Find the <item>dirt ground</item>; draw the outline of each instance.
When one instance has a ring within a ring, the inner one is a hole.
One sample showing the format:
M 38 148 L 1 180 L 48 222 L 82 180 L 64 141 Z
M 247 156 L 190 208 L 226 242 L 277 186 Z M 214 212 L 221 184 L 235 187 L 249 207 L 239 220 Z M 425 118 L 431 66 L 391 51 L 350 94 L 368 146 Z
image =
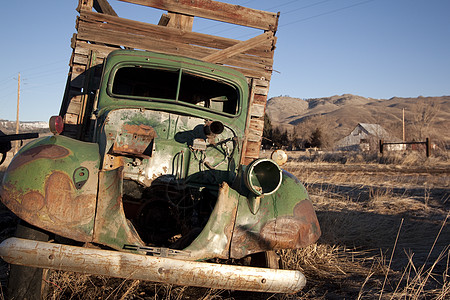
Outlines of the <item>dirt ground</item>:
M 322 236 L 317 243 L 304 249 L 280 251 L 283 268 L 301 270 L 307 278 L 307 286 L 299 293 L 294 295 L 266 294 L 184 287 L 61 272 L 53 272 L 49 281 L 51 291 L 48 299 L 446 299 L 450 298 L 450 276 L 449 272 L 450 256 L 450 228 L 449 224 L 450 198 L 450 164 L 443 162 L 431 163 L 424 157 L 422 163 L 414 165 L 349 163 L 345 164 L 303 161 L 293 158 L 283 168 L 297 176 L 306 186 L 316 210 L 322 230 Z M 8 226 L 14 219 L 3 214 L 1 218 L 2 236 L 13 234 Z M 2 263 L 0 269 L 4 280 L 8 265 Z

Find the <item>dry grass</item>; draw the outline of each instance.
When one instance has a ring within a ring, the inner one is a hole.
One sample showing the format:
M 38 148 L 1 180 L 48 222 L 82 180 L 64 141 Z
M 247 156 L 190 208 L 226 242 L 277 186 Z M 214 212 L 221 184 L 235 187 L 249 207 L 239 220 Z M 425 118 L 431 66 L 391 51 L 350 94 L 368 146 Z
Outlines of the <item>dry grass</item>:
M 427 166 L 427 170 L 418 169 L 415 165 L 348 163 L 307 162 L 297 159 L 284 167 L 304 182 L 315 206 L 323 234 L 317 243 L 306 248 L 297 250 L 285 250 L 280 252 L 283 268 L 303 271 L 307 278 L 307 285 L 300 293 L 293 295 L 275 295 L 185 287 L 78 274 L 67 272 L 53 272 L 49 281 L 51 292 L 48 299 L 437 299 L 450 299 L 450 276 L 449 271 L 450 257 L 449 194 L 448 165 L 441 161 L 422 163 L 420 167 Z

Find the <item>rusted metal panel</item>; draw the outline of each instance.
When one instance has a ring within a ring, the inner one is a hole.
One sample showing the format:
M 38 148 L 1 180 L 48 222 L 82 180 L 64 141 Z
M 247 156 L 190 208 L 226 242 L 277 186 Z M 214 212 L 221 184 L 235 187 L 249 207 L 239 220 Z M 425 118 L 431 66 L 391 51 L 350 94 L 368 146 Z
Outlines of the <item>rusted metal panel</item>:
M 115 136 L 115 141 L 112 148 L 112 153 L 119 154 L 130 155 L 134 155 L 138 157 L 144 158 L 148 158 L 151 154 L 152 148 L 148 149 L 151 145 L 153 139 L 157 137 L 155 130 L 151 126 L 145 125 L 129 125 L 125 124 L 119 134 Z
M 98 243 L 107 245 L 118 250 L 122 250 L 126 244 L 143 246 L 145 245 L 131 223 L 126 219 L 123 208 L 122 196 L 123 176 L 123 168 L 119 168 L 109 171 L 99 171 L 99 185 L 98 198 L 102 200 L 98 201 L 95 221 L 93 241 Z
M 321 233 L 319 224 L 311 202 L 310 201 L 304 188 L 295 177 L 283 170 L 283 181 L 281 186 L 273 195 L 262 197 L 259 210 L 256 212 L 251 211 L 250 204 L 245 201 L 239 202 L 238 214 L 236 218 L 236 224 L 233 235 L 230 254 L 232 258 L 241 258 L 253 253 L 270 250 L 293 249 L 304 247 L 313 243 L 320 237 Z
M 121 0 L 119 1 L 127 2 L 174 12 L 194 16 L 235 24 L 245 26 L 266 30 L 271 30 L 276 31 L 278 22 L 278 14 L 254 9 L 253 9 L 231 4 L 208 0 Z
M 95 211 L 97 186 L 98 156 L 98 148 L 96 144 L 91 144 L 74 141 L 67 143 L 68 139 L 64 137 L 57 138 L 47 137 L 33 142 L 27 145 L 28 149 L 18 153 L 9 166 L 0 191 L 2 202 L 13 212 L 22 219 L 45 230 L 73 239 L 81 241 L 91 241 Z M 75 153 L 68 149 L 76 149 L 75 144 L 80 151 L 87 151 L 80 158 Z M 33 147 L 33 143 L 38 145 Z
M 190 255 L 189 260 L 208 259 L 206 258 L 214 257 L 226 259 L 229 258 L 229 250 L 231 243 L 232 234 L 234 227 L 237 210 L 239 195 L 236 191 L 230 189 L 226 183 L 223 183 L 220 188 L 217 201 L 213 211 L 211 214 L 208 222 L 200 234 L 189 247 L 183 250 L 190 251 Z
M 300 271 L 248 267 L 179 260 L 170 258 L 148 256 L 114 251 L 85 248 L 14 238 L 10 238 L 0 243 L 0 256 L 6 261 L 10 263 L 49 269 L 53 269 L 131 279 L 144 280 L 171 284 L 196 286 L 209 288 L 278 293 L 295 293 L 302 289 L 307 282 L 304 276 Z

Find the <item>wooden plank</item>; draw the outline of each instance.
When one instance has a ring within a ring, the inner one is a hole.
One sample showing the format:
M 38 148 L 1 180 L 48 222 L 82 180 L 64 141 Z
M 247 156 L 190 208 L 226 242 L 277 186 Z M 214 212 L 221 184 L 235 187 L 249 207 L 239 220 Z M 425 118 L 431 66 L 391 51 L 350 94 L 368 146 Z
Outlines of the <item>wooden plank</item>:
M 272 43 L 273 37 L 273 32 L 267 30 L 267 32 L 245 41 L 242 41 L 232 46 L 222 50 L 214 53 L 203 58 L 203 61 L 214 63 L 221 62 L 225 59 L 236 55 L 244 52 L 255 47 L 256 46 L 268 40 Z
M 214 49 L 192 45 L 181 44 L 170 41 L 162 41 L 151 36 L 133 35 L 129 33 L 118 30 L 106 30 L 107 24 L 80 23 L 78 34 L 78 39 L 99 43 L 119 45 L 146 50 L 170 54 L 179 55 L 200 59 L 205 56 L 214 52 Z M 267 70 L 267 65 L 260 64 L 257 57 L 255 58 L 251 56 L 244 55 L 231 58 L 224 61 L 224 64 L 240 71 L 253 77 L 261 77 L 270 78 L 271 72 Z M 256 63 L 250 60 L 256 59 Z
M 256 131 L 258 131 L 260 132 L 259 136 L 262 136 L 262 132 L 264 127 L 264 120 L 258 119 L 251 119 L 250 122 L 250 128 Z
M 133 30 L 126 26 L 124 27 L 117 24 L 93 22 L 80 22 L 79 25 L 77 38 L 83 40 L 99 43 L 119 45 L 142 49 L 144 45 L 148 45 L 155 43 L 164 44 L 163 47 L 170 46 L 177 48 L 185 47 L 188 51 L 197 50 L 199 49 L 194 46 L 201 47 L 204 45 L 197 45 L 193 42 L 187 44 L 188 39 L 177 40 L 172 39 L 164 40 L 168 36 L 157 34 L 153 34 L 153 32 Z M 260 66 L 266 69 L 270 68 L 273 62 L 273 58 L 264 57 L 264 58 L 254 55 L 240 54 L 242 55 L 237 55 L 232 59 L 239 59 L 243 62 L 251 62 L 262 65 Z M 203 47 L 203 56 L 210 54 L 217 50 L 216 50 L 208 46 Z M 166 29 L 165 27 L 155 26 L 160 29 Z M 194 58 L 201 58 L 201 55 L 198 55 Z M 146 44 L 140 46 L 141 42 Z M 196 52 L 191 55 L 195 56 Z M 148 43 L 151 39 L 152 43 Z M 229 62 L 228 58 L 225 62 Z
M 275 13 L 258 10 L 221 2 L 208 0 L 119 0 L 121 1 L 155 8 L 192 16 L 195 16 L 220 21 L 244 26 L 266 30 L 277 31 L 278 15 Z
M 117 14 L 111 6 L 107 0 L 94 0 L 93 3 L 93 5 L 94 9 L 100 13 L 102 13 L 110 15 L 117 16 Z
M 71 113 L 66 113 L 64 117 L 64 123 L 66 124 L 70 124 L 74 125 L 78 124 L 78 115 L 70 114 Z
M 261 118 L 259 117 L 264 117 L 265 109 L 265 105 L 261 104 L 253 103 L 250 109 L 250 113 L 252 117 L 256 117 Z
M 256 87 L 267 87 L 268 89 L 269 85 L 269 81 L 263 80 L 255 80 Z
M 93 0 L 79 0 L 79 3 L 77 8 L 75 9 L 79 12 L 86 10 L 90 11 L 91 9 L 92 11 L 93 4 Z
M 192 31 L 194 17 L 181 14 L 172 12 L 168 12 L 169 21 L 168 22 L 166 26 L 169 27 L 176 28 L 181 30 Z
M 259 157 L 260 147 L 260 142 L 248 141 L 247 143 L 245 156 L 244 163 L 244 164 L 248 164 L 255 159 L 256 159 Z
M 159 26 L 167 26 L 168 22 L 169 24 L 170 18 L 168 14 L 167 14 L 162 14 L 158 23 Z
M 214 49 L 224 49 L 233 46 L 241 41 L 232 39 L 231 39 L 183 30 L 136 21 L 97 13 L 93 12 L 83 11 L 80 16 L 80 22 L 84 21 L 85 22 L 101 24 L 102 28 L 109 28 L 127 32 L 131 34 L 136 34 L 148 36 L 154 39 L 158 39 L 186 44 L 198 45 Z M 268 42 L 249 50 L 243 53 L 250 55 L 268 59 L 273 62 L 273 44 Z
M 82 65 L 86 65 L 88 61 L 88 57 L 84 55 L 82 55 L 75 53 L 75 55 L 73 57 L 73 63 Z
M 267 96 L 268 94 L 268 87 L 262 87 L 258 86 L 256 87 L 255 88 L 255 94 Z
M 77 46 L 74 53 L 86 55 L 86 57 L 89 53 L 89 51 L 96 51 L 98 60 L 100 58 L 101 58 L 105 59 L 109 54 L 111 52 L 120 48 L 114 47 L 104 45 L 90 44 L 85 41 L 78 40 L 77 42 Z

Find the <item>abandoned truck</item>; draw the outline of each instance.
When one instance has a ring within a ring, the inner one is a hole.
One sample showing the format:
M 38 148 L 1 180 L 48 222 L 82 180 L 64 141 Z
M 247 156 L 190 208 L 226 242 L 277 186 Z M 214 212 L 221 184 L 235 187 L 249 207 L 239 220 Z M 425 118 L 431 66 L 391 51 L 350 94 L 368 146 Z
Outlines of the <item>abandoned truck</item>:
M 273 31 L 245 42 L 223 40 L 221 48 L 203 58 L 169 54 L 171 42 L 165 51 L 156 52 L 119 37 L 121 32 L 130 28 L 135 32 L 157 32 L 173 38 L 178 34 L 199 41 L 201 37 L 185 30 L 185 19 L 194 17 L 183 1 L 149 1 L 130 1 L 176 12 L 166 17 L 184 21 L 173 26 L 136 23 L 117 17 L 106 1 L 93 1 L 99 12 L 93 12 L 91 1 L 79 1 L 78 33 L 73 39 L 74 54 L 71 60 L 71 70 L 60 115 L 50 118 L 50 127 L 54 135 L 37 139 L 24 146 L 14 157 L 4 175 L 0 191 L 1 201 L 22 220 L 16 236 L 3 241 L 0 247 L 0 256 L 11 265 L 9 292 L 13 295 L 23 295 L 24 284 L 21 278 L 35 286 L 26 288 L 36 295 L 43 292 L 42 269 L 56 269 L 177 284 L 227 289 L 282 293 L 296 292 L 305 285 L 305 277 L 298 271 L 277 269 L 278 262 L 275 250 L 300 248 L 314 243 L 321 234 L 314 210 L 304 187 L 297 178 L 282 169 L 274 160 L 254 157 L 261 141 L 251 137 L 259 134 L 251 131 L 261 120 L 257 113 L 258 93 L 265 94 L 257 86 L 268 87 L 266 78 L 260 76 L 256 79 L 242 73 L 251 71 L 222 66 L 217 61 L 228 66 L 230 54 L 243 56 L 257 52 L 269 41 L 273 52 Z M 203 16 L 208 13 L 207 1 L 186 1 L 201 8 L 197 13 Z M 83 72 L 77 72 L 80 52 L 85 56 Z M 233 5 L 213 2 L 225 11 L 237 8 Z M 92 36 L 86 33 L 94 27 L 104 30 Z M 114 44 L 139 50 L 121 49 L 112 51 Z M 108 35 L 112 40 L 91 40 Z M 257 13 L 249 9 L 244 14 Z M 204 54 L 200 50 L 191 56 Z M 121 29 L 116 28 L 121 24 L 127 24 Z M 248 43 L 257 49 L 250 50 Z

